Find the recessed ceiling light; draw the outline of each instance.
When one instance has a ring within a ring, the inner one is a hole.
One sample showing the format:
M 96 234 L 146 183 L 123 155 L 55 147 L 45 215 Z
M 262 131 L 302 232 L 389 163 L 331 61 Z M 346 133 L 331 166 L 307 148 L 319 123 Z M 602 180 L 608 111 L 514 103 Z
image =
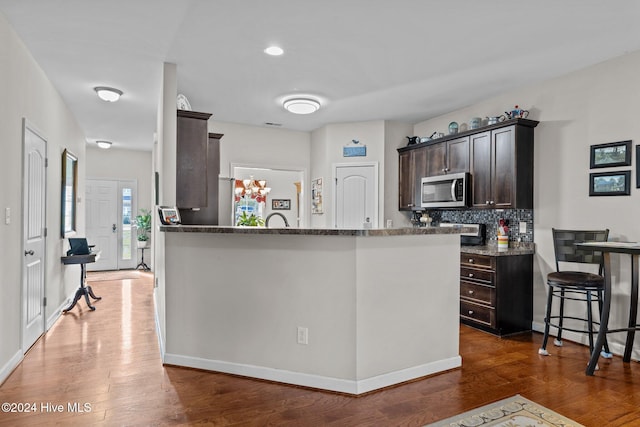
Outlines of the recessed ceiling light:
M 96 142 L 97 146 L 103 149 L 109 149 L 112 145 L 112 143 L 108 141 L 104 141 L 101 140 L 97 141 Z
M 277 46 L 270 46 L 264 50 L 265 53 L 272 56 L 279 56 L 283 54 L 284 52 L 285 51 L 281 48 Z
M 109 102 L 115 102 L 124 94 L 121 90 L 109 87 L 99 86 L 101 87 L 95 87 L 94 89 L 99 97 L 103 100 Z
M 283 104 L 284 108 L 288 111 L 295 114 L 310 114 L 316 112 L 320 108 L 320 104 L 317 100 L 309 98 L 290 98 L 285 100 Z

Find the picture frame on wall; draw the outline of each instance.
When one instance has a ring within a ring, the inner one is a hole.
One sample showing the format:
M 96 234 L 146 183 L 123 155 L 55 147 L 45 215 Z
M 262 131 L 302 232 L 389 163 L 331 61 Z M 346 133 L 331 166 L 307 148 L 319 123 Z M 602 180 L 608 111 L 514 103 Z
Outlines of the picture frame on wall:
M 290 210 L 290 199 L 273 199 L 272 202 L 272 210 Z
M 630 195 L 630 188 L 631 170 L 626 171 L 591 173 L 590 175 L 589 196 L 609 196 Z
M 601 144 L 591 145 L 590 150 L 590 169 L 624 166 L 631 166 L 631 148 L 632 140 L 627 140 L 623 141 Z
M 640 145 L 636 145 L 636 188 L 640 188 L 640 161 L 639 163 L 640 155 Z

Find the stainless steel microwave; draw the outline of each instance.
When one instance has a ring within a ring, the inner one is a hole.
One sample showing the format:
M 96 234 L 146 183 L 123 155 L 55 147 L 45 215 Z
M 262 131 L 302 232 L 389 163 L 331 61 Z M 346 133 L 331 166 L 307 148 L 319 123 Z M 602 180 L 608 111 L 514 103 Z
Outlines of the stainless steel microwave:
M 426 177 L 421 179 L 420 195 L 422 208 L 436 208 L 465 207 L 469 205 L 469 173 L 457 173 L 438 176 Z

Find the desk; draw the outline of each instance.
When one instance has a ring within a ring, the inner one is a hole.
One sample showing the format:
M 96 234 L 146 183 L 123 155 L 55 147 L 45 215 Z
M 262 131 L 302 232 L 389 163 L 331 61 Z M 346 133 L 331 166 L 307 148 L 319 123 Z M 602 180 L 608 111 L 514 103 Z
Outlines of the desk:
M 80 286 L 75 295 L 73 302 L 66 308 L 62 310 L 64 314 L 71 310 L 76 304 L 82 296 L 84 296 L 88 307 L 92 312 L 96 308 L 90 304 L 89 296 L 96 300 L 100 300 L 102 298 L 95 295 L 90 286 L 85 286 L 86 278 L 86 264 L 95 262 L 100 253 L 97 253 L 92 253 L 84 255 L 74 255 L 61 257 L 62 263 L 66 265 L 75 264 L 80 264 L 81 266 Z
M 579 247 L 582 247 L 603 252 L 605 285 L 600 325 L 595 345 L 588 365 L 586 371 L 586 375 L 593 375 L 598 359 L 601 350 L 607 333 L 621 332 L 626 331 L 627 335 L 623 360 L 625 362 L 630 362 L 635 333 L 640 327 L 636 322 L 638 299 L 638 261 L 640 257 L 640 243 L 634 242 L 586 242 L 575 244 Z M 608 329 L 608 325 L 612 295 L 610 257 L 611 253 L 629 254 L 632 256 L 631 269 L 631 294 L 628 327 L 616 329 Z

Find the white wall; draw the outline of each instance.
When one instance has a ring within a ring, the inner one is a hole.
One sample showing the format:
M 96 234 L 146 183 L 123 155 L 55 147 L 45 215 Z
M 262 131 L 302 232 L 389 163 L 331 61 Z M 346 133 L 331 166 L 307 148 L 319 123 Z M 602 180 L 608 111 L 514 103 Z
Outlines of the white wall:
M 334 166 L 338 164 L 362 163 L 377 162 L 379 167 L 379 171 L 384 171 L 385 165 L 385 121 L 373 121 L 352 123 L 330 124 L 312 132 L 311 179 L 323 178 L 323 214 L 312 214 L 311 226 L 315 228 L 333 228 L 334 192 L 335 185 L 331 182 Z M 358 140 L 360 146 L 367 145 L 366 157 L 343 157 L 343 147 L 351 145 L 352 140 Z M 384 204 L 380 202 L 378 215 L 379 223 L 373 226 L 380 226 L 384 215 Z M 379 201 L 384 200 L 384 193 L 385 187 L 383 182 L 379 182 Z M 380 172 L 379 176 L 384 178 L 384 173 Z M 391 160 L 397 162 L 397 159 Z
M 25 349 L 21 349 L 22 263 L 22 189 L 21 185 L 22 169 L 22 119 L 26 119 L 35 126 L 46 140 L 48 153 L 46 225 L 48 230 L 46 249 L 45 291 L 48 303 L 45 314 L 49 325 L 59 316 L 60 310 L 69 297 L 73 296 L 78 285 L 79 266 L 63 266 L 59 259 L 68 248 L 68 242 L 60 237 L 60 198 L 61 156 L 65 148 L 78 156 L 79 194 L 84 194 L 84 181 L 86 165 L 85 146 L 85 135 L 56 90 L 2 15 L 0 16 L 0 116 L 0 142 L 2 149 L 0 160 L 0 179 L 3 184 L 0 193 L 0 207 L 3 214 L 7 208 L 11 210 L 11 223 L 6 225 L 3 220 L 0 227 L 0 318 L 0 384 L 21 359 Z M 85 225 L 84 204 L 78 203 L 77 225 L 78 235 L 83 236 Z
M 534 288 L 534 324 L 539 328 L 544 318 L 546 275 L 555 268 L 551 231 L 552 227 L 573 228 L 611 228 L 610 237 L 615 240 L 639 241 L 640 189 L 635 189 L 635 173 L 638 160 L 634 154 L 632 167 L 616 168 L 612 170 L 632 170 L 631 196 L 605 197 L 588 197 L 589 173 L 606 169 L 589 170 L 589 145 L 633 139 L 634 147 L 640 142 L 639 97 L 640 52 L 635 52 L 559 78 L 520 89 L 435 119 L 415 125 L 415 135 L 427 135 L 436 130 L 446 132 L 448 123 L 454 120 L 460 123 L 468 122 L 471 117 L 498 115 L 517 104 L 531 112 L 529 118 L 541 121 L 535 131 L 534 237 L 536 245 Z M 626 321 L 630 280 L 630 262 L 627 256 L 613 256 L 613 270 L 616 298 L 613 305 L 610 327 L 623 327 Z M 620 352 L 624 343 L 624 334 L 612 334 L 609 338 L 615 352 Z M 634 358 L 638 358 L 640 345 L 636 339 Z
M 304 202 L 307 207 L 310 203 L 308 188 L 310 184 L 309 176 L 310 164 L 310 136 L 309 132 L 304 132 L 244 125 L 233 123 L 215 121 L 209 119 L 209 132 L 225 134 L 220 141 L 220 178 L 233 178 L 233 172 L 230 168 L 232 164 L 250 167 L 263 167 L 277 169 L 304 170 L 305 197 Z M 228 179 L 221 179 L 219 197 L 219 219 L 220 225 L 230 225 L 231 211 L 231 186 Z M 305 217 L 305 223 L 309 224 L 308 217 Z

